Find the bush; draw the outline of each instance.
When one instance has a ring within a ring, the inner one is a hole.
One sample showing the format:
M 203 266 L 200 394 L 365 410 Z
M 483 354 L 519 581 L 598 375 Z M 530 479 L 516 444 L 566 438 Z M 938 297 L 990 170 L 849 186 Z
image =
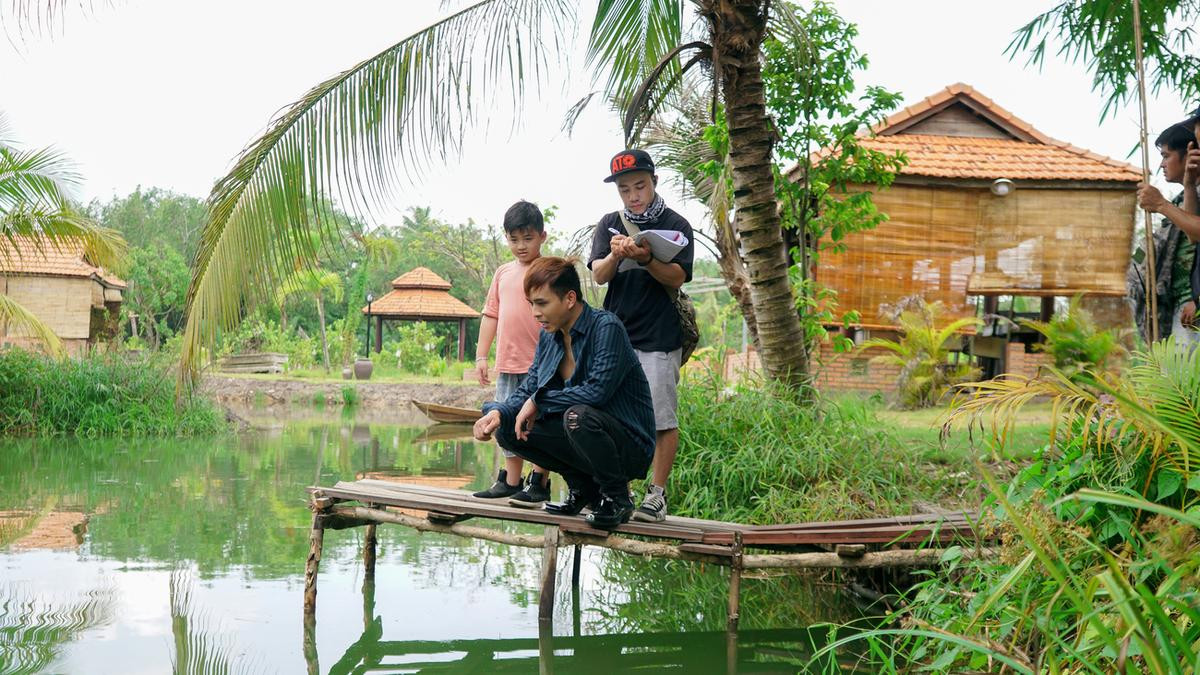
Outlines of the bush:
M 347 406 L 352 406 L 356 405 L 361 401 L 356 387 L 348 385 L 341 388 L 343 403 Z
M 424 375 L 432 374 L 438 362 L 444 363 L 441 355 L 442 341 L 425 322 L 404 322 L 398 328 L 398 340 L 394 343 L 398 367 L 405 372 Z
M 692 372 L 680 388 L 680 445 L 671 478 L 671 511 L 681 515 L 762 524 L 850 518 L 911 511 L 916 500 L 943 501 L 957 492 L 958 484 L 944 479 L 945 470 L 931 464 L 932 447 L 915 451 L 892 438 L 864 403 L 802 400 L 784 388 L 770 383 L 731 388 L 717 375 Z
M 56 360 L 17 349 L 0 350 L 0 433 L 43 435 L 72 434 L 87 436 L 123 435 L 170 436 L 214 433 L 225 429 L 223 415 L 209 400 L 194 396 L 176 404 L 174 378 L 164 365 L 148 358 L 134 359 L 95 355 L 80 359 Z
M 317 337 L 302 337 L 290 331 L 284 332 L 276 322 L 254 318 L 241 322 L 236 332 L 226 337 L 218 354 L 220 358 L 232 354 L 248 352 L 273 352 L 286 354 L 288 358 L 288 369 L 312 368 L 320 361 L 320 343 Z
M 1115 332 L 1099 329 L 1091 315 L 1079 305 L 1081 296 L 1076 295 L 1070 302 L 1067 312 L 1054 317 L 1048 322 L 1025 320 L 1019 322 L 1045 336 L 1046 341 L 1034 347 L 1051 356 L 1057 369 L 1071 377 L 1089 368 L 1098 371 L 1114 370 L 1126 353 Z

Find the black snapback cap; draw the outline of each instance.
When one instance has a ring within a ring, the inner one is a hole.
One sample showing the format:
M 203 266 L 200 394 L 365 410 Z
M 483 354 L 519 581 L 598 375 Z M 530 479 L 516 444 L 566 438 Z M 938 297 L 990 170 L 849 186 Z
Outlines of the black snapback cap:
M 610 161 L 610 174 L 603 182 L 614 182 L 618 176 L 635 171 L 647 171 L 653 174 L 655 170 L 654 162 L 648 153 L 642 150 L 634 149 L 627 149 L 616 154 Z

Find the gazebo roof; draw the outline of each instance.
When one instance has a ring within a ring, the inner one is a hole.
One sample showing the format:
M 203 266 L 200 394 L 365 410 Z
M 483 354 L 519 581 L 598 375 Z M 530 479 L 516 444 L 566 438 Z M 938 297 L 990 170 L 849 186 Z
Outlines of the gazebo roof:
M 396 289 L 429 289 L 448 290 L 452 287 L 450 283 L 426 267 L 418 267 L 392 280 L 392 286 Z
M 38 242 L 29 237 L 17 236 L 10 240 L 0 237 L 0 275 L 22 275 L 79 278 L 91 278 L 108 288 L 121 289 L 127 288 L 126 282 L 100 267 L 93 265 L 86 259 L 82 242 L 76 239 L 61 239 L 57 243 L 49 240 Z
M 387 318 L 417 320 L 448 320 L 478 318 L 481 314 L 449 294 L 451 284 L 427 268 L 418 267 L 392 281 L 393 290 L 370 304 L 370 313 L 365 305 L 362 309 L 363 314 Z

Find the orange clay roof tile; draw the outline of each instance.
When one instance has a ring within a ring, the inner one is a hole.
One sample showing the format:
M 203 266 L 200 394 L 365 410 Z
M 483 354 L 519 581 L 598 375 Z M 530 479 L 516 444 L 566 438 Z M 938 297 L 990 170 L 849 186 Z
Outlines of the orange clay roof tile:
M 423 288 L 447 290 L 451 288 L 451 284 L 426 267 L 417 267 L 392 281 L 393 288 Z
M 99 267 L 92 265 L 85 259 L 82 244 L 76 240 L 61 240 L 56 243 L 44 238 L 40 242 L 31 238 L 18 236 L 11 240 L 0 238 L 0 274 L 92 278 L 111 288 L 124 289 L 128 287 L 126 282 Z
M 379 315 L 387 317 L 444 320 L 467 318 L 478 318 L 481 314 L 449 294 L 451 284 L 427 268 L 418 267 L 392 280 L 393 290 L 370 304 L 370 315 Z M 360 310 L 367 315 L 367 306 Z

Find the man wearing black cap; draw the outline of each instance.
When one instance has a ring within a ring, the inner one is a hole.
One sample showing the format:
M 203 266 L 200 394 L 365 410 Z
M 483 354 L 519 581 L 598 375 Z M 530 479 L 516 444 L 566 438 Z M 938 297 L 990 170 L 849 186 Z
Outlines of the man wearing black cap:
M 656 190 L 657 178 L 652 157 L 642 150 L 631 149 L 618 152 L 610 162 L 607 182 L 615 183 L 624 208 L 602 217 L 595 231 L 588 265 L 597 284 L 609 286 L 602 307 L 621 318 L 650 385 L 655 417 L 656 441 L 652 478 L 641 507 L 632 516 L 638 521 L 662 521 L 667 513 L 665 488 L 678 446 L 677 393 L 683 336 L 674 300 L 679 288 L 691 279 L 694 253 L 693 231 L 687 220 L 667 206 Z M 670 230 L 681 232 L 687 237 L 688 244 L 669 262 L 653 258 L 648 243 L 635 244 L 633 231 Z M 627 260 L 637 264 L 622 265 Z
M 1187 153 L 1184 159 L 1183 180 L 1184 189 L 1182 203 L 1177 205 L 1167 200 L 1157 188 L 1146 184 L 1139 184 L 1138 202 L 1143 209 L 1160 214 L 1181 230 L 1191 242 L 1200 241 L 1200 197 L 1197 193 L 1197 183 L 1200 178 L 1200 107 L 1178 126 L 1192 133 L 1193 142 L 1189 144 Z M 1193 255 L 1190 273 L 1190 301 L 1180 304 L 1182 311 L 1174 318 L 1171 334 L 1188 349 L 1200 344 L 1200 333 L 1197 333 L 1196 308 L 1200 303 L 1200 255 Z

